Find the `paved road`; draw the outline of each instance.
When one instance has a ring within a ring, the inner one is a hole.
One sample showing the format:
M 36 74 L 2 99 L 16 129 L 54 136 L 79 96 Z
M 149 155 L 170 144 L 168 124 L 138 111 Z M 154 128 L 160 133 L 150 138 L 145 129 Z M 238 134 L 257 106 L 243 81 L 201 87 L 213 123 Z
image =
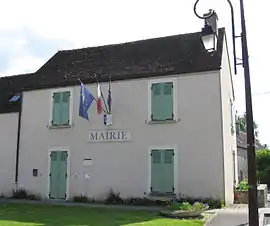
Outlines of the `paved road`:
M 244 213 L 220 213 L 209 222 L 205 225 L 208 226 L 248 226 L 248 215 Z
M 220 213 L 207 223 L 206 226 L 248 226 L 248 214 L 243 212 L 236 212 L 236 210 L 235 210 L 231 210 L 234 211 L 231 213 L 228 212 Z M 268 206 L 266 207 L 270 208 L 270 193 L 268 193 L 267 198 L 268 202 Z M 264 223 L 270 223 L 270 218 Z

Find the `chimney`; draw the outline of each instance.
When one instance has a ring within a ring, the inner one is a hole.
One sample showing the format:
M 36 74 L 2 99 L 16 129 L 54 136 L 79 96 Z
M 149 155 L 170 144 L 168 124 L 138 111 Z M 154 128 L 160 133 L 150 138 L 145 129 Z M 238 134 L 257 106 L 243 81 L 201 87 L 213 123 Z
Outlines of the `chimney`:
M 213 13 L 211 17 L 207 19 L 205 19 L 205 24 L 211 26 L 213 30 L 216 34 L 217 38 L 218 36 L 218 27 L 217 20 L 218 22 L 218 17 L 215 11 L 213 10 L 212 10 L 208 13 L 203 15 L 203 16 L 207 16 L 211 13 Z

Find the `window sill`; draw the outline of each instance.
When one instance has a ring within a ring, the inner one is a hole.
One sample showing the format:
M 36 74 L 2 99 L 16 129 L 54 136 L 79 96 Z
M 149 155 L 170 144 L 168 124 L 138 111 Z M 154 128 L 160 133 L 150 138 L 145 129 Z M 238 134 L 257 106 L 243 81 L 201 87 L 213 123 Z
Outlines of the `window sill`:
M 50 129 L 62 129 L 71 128 L 74 126 L 72 125 L 48 125 L 50 126 L 46 126 Z
M 153 121 L 151 120 L 146 123 L 150 124 L 161 124 L 174 123 L 178 123 L 176 122 L 180 121 L 180 119 L 176 120 L 167 120 Z

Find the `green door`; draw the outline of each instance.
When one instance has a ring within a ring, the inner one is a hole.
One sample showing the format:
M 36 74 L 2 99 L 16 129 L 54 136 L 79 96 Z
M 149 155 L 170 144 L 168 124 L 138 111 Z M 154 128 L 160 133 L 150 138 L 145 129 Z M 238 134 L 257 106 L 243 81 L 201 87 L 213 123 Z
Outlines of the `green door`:
M 68 156 L 66 151 L 52 151 L 50 155 L 51 166 L 50 169 L 50 192 L 49 197 L 53 199 L 65 199 L 66 197 L 67 174 L 67 158 Z
M 168 149 L 164 150 L 152 150 L 151 155 L 151 191 L 154 193 L 173 193 L 174 191 L 174 150 Z

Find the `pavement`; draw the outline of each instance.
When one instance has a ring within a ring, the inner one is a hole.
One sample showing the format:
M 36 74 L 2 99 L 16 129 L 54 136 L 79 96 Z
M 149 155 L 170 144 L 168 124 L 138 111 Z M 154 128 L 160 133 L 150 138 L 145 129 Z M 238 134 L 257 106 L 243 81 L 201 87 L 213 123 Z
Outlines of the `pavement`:
M 248 214 L 242 213 L 220 213 L 214 217 L 209 221 L 206 224 L 206 226 L 248 226 Z
M 210 218 L 205 225 L 206 226 L 247 226 L 249 225 L 248 220 L 248 205 L 239 205 L 236 204 L 232 205 L 227 208 L 218 210 L 214 210 L 214 214 Z M 267 196 L 268 204 L 267 208 L 270 208 L 270 192 Z M 270 221 L 266 223 L 270 223 Z
M 208 226 L 247 226 L 248 224 L 248 205 L 244 204 L 233 204 L 223 209 L 211 210 L 214 214 L 210 217 L 205 225 Z

